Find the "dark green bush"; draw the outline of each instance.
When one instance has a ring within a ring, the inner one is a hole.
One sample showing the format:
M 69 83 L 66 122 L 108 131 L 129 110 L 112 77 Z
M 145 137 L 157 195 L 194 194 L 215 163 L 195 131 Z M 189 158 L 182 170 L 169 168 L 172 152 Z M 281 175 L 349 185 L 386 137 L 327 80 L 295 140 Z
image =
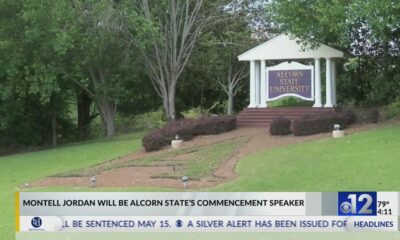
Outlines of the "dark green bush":
M 343 111 L 343 115 L 348 119 L 348 124 L 352 124 L 356 122 L 357 121 L 357 117 L 355 112 L 354 111 L 350 109 L 347 109 Z
M 164 135 L 165 135 L 164 131 L 160 129 L 157 129 L 146 135 L 144 137 L 142 140 L 142 144 L 146 151 L 155 151 L 160 149 L 164 146 L 168 144 L 168 141 L 166 140 Z
M 372 123 L 377 123 L 379 122 L 380 114 L 379 110 L 375 108 L 374 108 L 370 110 L 369 113 L 369 121 Z
M 182 120 L 170 122 L 165 125 L 162 129 L 157 129 L 146 135 L 144 137 L 142 140 L 142 144 L 146 151 L 154 151 L 158 150 L 167 145 L 178 136 L 180 140 L 181 139 L 187 141 L 192 139 L 195 135 L 195 120 L 191 119 L 182 119 Z
M 387 114 L 387 118 L 396 118 L 400 116 L 400 99 L 397 100 L 393 102 L 388 105 Z
M 158 110 L 136 115 L 133 120 L 135 128 L 139 130 L 146 130 L 158 128 L 162 127 L 165 123 L 164 118 L 163 120 L 164 114 L 163 109 L 158 109 Z M 127 125 L 132 125 L 132 121 L 130 118 L 129 121 L 128 121 L 122 118 L 121 122 L 124 123 L 124 120 L 127 122 Z
M 357 122 L 360 123 L 376 123 L 378 122 L 380 117 L 380 113 L 378 108 L 370 108 L 354 107 L 354 106 L 350 108 L 346 108 L 345 110 L 341 111 L 349 120 L 349 124 Z
M 160 149 L 165 146 L 169 145 L 172 140 L 178 135 L 180 139 L 187 141 L 193 138 L 198 135 L 204 135 L 219 134 L 230 131 L 236 128 L 236 118 L 228 116 L 218 116 L 216 117 L 206 117 L 198 119 L 184 119 L 167 123 L 163 128 L 155 130 L 144 137 L 142 141 L 143 146 L 146 151 L 155 151 Z
M 192 119 L 180 119 L 182 120 L 174 121 L 167 123 L 163 129 L 164 131 L 164 137 L 168 143 L 173 140 L 178 136 L 181 140 L 187 141 L 193 139 L 196 134 L 195 129 L 197 122 L 196 120 Z
M 279 117 L 279 118 L 273 120 L 273 121 L 270 126 L 270 131 L 271 135 L 287 135 L 291 133 L 291 128 L 290 130 L 291 122 L 290 120 L 283 117 Z
M 334 124 L 340 124 L 341 129 L 345 129 L 351 122 L 351 118 L 350 120 L 344 113 L 333 112 L 333 113 L 326 114 L 315 117 L 306 116 L 296 120 L 293 123 L 293 134 L 296 136 L 304 136 L 316 134 L 325 132 L 329 132 L 333 130 Z
M 218 117 L 205 117 L 198 119 L 196 125 L 195 129 L 196 135 L 212 135 L 219 134 L 230 131 L 236 128 L 236 119 L 235 117 L 227 116 L 220 116 Z

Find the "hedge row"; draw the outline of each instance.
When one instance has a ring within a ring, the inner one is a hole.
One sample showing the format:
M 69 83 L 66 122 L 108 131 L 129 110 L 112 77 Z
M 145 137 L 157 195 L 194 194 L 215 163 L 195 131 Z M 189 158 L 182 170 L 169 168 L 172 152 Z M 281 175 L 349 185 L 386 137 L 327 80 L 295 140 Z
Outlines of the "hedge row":
M 216 117 L 204 117 L 197 119 L 184 119 L 167 123 L 163 128 L 155 130 L 152 132 L 144 136 L 142 140 L 142 144 L 146 151 L 155 151 L 160 149 L 165 146 L 170 145 L 171 141 L 178 135 L 180 139 L 186 141 L 190 140 L 196 136 L 201 135 L 208 135 L 219 134 L 230 131 L 236 128 L 236 118 L 229 116 L 218 116 Z
M 351 111 L 344 111 L 342 112 L 334 112 L 321 115 L 317 116 L 310 116 L 306 115 L 298 119 L 293 121 L 293 123 L 288 119 L 281 117 L 274 119 L 270 126 L 270 131 L 271 135 L 287 135 L 293 132 L 294 136 L 303 136 L 316 134 L 326 132 L 332 131 L 335 124 L 339 124 L 342 130 L 355 121 L 354 113 Z
M 321 115 L 317 117 L 304 116 L 301 118 L 294 121 L 292 127 L 293 134 L 296 136 L 304 136 L 311 135 L 319 133 L 328 132 L 332 131 L 334 127 L 334 124 L 339 124 L 341 129 L 345 129 L 348 125 L 352 123 L 353 119 L 349 115 L 345 113 L 332 112 L 327 114 Z
M 270 126 L 270 134 L 273 135 L 286 135 L 291 134 L 291 122 L 290 120 L 283 117 L 279 117 L 275 119 L 274 119 Z
M 365 108 L 347 107 L 345 108 L 341 107 L 343 108 L 338 108 L 337 110 L 342 112 L 347 115 L 351 118 L 353 122 L 366 123 L 378 123 L 381 117 L 381 113 L 379 109 L 380 108 Z

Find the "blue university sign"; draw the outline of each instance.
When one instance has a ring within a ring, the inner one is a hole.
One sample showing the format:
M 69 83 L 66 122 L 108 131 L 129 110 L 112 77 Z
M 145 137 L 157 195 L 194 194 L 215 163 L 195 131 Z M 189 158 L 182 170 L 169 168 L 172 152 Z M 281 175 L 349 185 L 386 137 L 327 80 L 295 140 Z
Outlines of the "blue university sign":
M 314 101 L 314 89 L 313 78 L 314 72 L 313 66 L 303 65 L 299 63 L 295 62 L 290 63 L 285 61 L 284 63 L 271 67 L 267 68 L 267 100 L 270 101 L 278 99 L 284 97 L 288 96 L 292 96 L 300 98 L 305 100 Z

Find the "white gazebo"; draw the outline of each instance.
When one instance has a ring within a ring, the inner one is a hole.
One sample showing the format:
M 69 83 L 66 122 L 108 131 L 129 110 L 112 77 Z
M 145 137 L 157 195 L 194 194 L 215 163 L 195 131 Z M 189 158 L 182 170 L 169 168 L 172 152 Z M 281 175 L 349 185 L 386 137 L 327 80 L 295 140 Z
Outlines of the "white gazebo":
M 242 54 L 238 57 L 239 61 L 250 61 L 250 101 L 249 108 L 267 108 L 267 93 L 266 95 L 267 83 L 266 64 L 267 60 L 283 60 L 310 59 L 314 59 L 313 93 L 314 107 L 320 107 L 331 108 L 336 106 L 336 82 L 335 59 L 343 57 L 343 52 L 340 51 L 323 44 L 320 44 L 316 49 L 303 49 L 298 39 L 292 38 L 285 34 L 281 34 L 274 38 Z M 322 103 L 321 92 L 321 59 L 326 59 L 326 100 L 325 104 Z

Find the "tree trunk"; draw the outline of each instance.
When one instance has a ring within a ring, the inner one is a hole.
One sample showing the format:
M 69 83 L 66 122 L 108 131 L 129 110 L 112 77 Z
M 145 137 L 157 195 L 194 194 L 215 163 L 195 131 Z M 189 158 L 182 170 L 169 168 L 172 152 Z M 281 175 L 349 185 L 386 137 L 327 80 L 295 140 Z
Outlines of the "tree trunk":
M 106 136 L 109 137 L 114 136 L 116 132 L 115 127 L 115 119 L 114 121 L 115 115 L 115 104 L 112 103 L 106 100 L 101 100 L 103 101 L 99 101 L 98 105 L 99 109 L 103 122 L 106 132 Z
M 229 116 L 233 114 L 233 103 L 234 97 L 233 90 L 230 86 L 228 94 L 228 100 L 227 113 Z
M 109 116 L 107 120 L 106 121 L 106 136 L 109 137 L 114 136 L 116 133 L 115 127 L 114 116 Z
M 165 112 L 166 119 L 169 120 L 170 113 L 169 108 L 168 97 L 163 96 L 162 98 L 163 100 L 163 104 Z
M 51 120 L 52 136 L 52 146 L 55 147 L 57 146 L 57 115 L 55 111 L 55 110 L 52 111 Z
M 200 99 L 200 110 L 202 114 L 206 111 L 204 111 L 205 107 L 204 88 L 204 79 L 201 84 Z
M 91 80 L 94 86 L 95 92 L 93 95 L 102 119 L 105 132 L 107 137 L 114 136 L 116 132 L 115 127 L 115 120 L 114 122 L 116 107 L 116 103 L 114 100 L 110 100 L 110 93 L 107 85 L 106 84 L 109 76 L 107 73 L 107 71 L 101 68 L 97 67 L 98 68 L 93 68 L 89 69 L 91 77 Z
M 89 133 L 88 130 L 90 123 L 93 118 L 90 114 L 90 110 L 91 104 L 92 101 L 87 92 L 83 90 L 78 94 L 77 98 L 78 126 L 78 140 L 84 140 L 88 137 Z
M 168 106 L 169 112 L 168 119 L 173 121 L 174 120 L 176 119 L 175 108 L 175 85 L 171 85 L 168 97 Z

